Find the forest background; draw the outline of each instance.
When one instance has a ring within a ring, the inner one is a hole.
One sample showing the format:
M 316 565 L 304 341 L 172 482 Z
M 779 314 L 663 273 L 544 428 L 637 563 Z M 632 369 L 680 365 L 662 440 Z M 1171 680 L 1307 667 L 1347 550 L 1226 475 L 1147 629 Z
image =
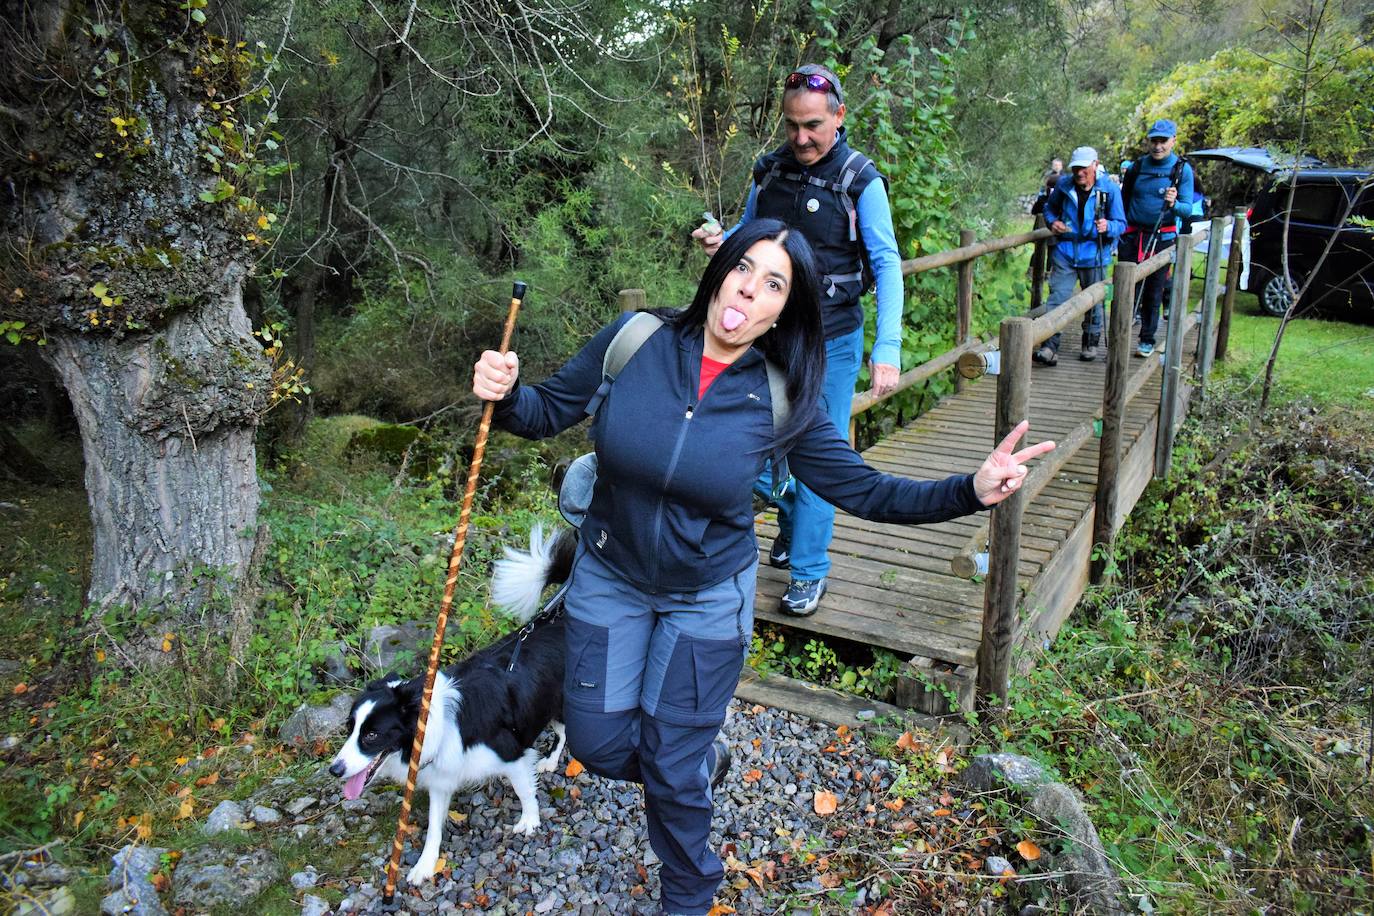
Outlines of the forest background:
M 297 705 L 329 694 L 319 666 L 341 641 L 355 654 L 374 625 L 432 619 L 443 551 L 479 409 L 468 391 L 475 356 L 498 341 L 512 279 L 531 284 L 515 338 L 526 379 L 543 377 L 616 313 L 619 289 L 645 288 L 651 306 L 687 303 L 705 262 L 687 236 L 708 209 L 730 224 L 743 207 L 751 161 L 782 142 L 778 84 L 798 62 L 825 61 L 844 78 L 850 139 L 886 174 L 903 258 L 954 246 L 961 228 L 992 237 L 1027 225 L 1022 198 L 1038 189 L 1048 158 L 1093 144 L 1109 169 L 1137 154 L 1147 125 L 1159 116 L 1179 122 L 1181 149 L 1254 144 L 1368 166 L 1374 153 L 1374 12 L 1356 1 L 1316 5 L 1288 0 L 863 2 L 817 0 L 486 4 L 190 0 L 156 5 L 206 68 L 193 81 L 221 120 L 193 140 L 192 205 L 230 229 L 245 268 L 240 301 L 256 339 L 260 396 L 234 415 L 256 449 L 255 487 L 262 495 L 249 606 L 239 580 L 200 568 L 177 571 L 178 600 L 139 608 L 92 593 L 90 506 L 81 485 L 83 447 L 52 343 L 68 338 L 114 346 L 157 336 L 160 321 L 101 283 L 89 288 L 91 312 L 44 317 L 14 246 L 6 246 L 0 353 L 0 413 L 14 432 L 4 454 L 36 458 L 35 477 L 13 488 L 48 532 L 15 540 L 3 573 L 4 635 L 27 650 L 18 676 L 64 717 L 73 744 L 9 772 L 21 794 L 0 800 L 13 845 L 42 842 L 59 831 L 102 841 L 140 827 L 156 793 L 134 779 L 89 792 L 67 765 L 97 740 L 125 747 L 162 733 L 166 747 L 140 746 L 145 762 L 172 760 L 179 735 L 271 730 Z M 506 626 L 483 605 L 485 561 L 550 512 L 545 470 L 553 459 L 585 449 L 582 432 L 537 445 L 495 438 L 448 650 L 454 656 Z M 907 281 L 901 367 L 908 369 L 951 345 L 954 279 L 932 271 Z M 100 62 L 85 103 L 122 94 L 138 65 L 106 8 L 75 5 L 66 27 Z M 980 259 L 975 333 L 1026 307 L 1025 254 Z M 37 166 L 27 159 L 30 99 L 7 82 L 3 111 L 6 226 Z M 110 109 L 89 155 L 134 162 L 155 135 L 153 119 Z M 912 417 L 947 391 L 938 381 L 864 415 L 863 442 Z M 133 271 L 156 277 L 161 248 L 112 253 Z M 31 630 L 35 607 L 52 618 Z

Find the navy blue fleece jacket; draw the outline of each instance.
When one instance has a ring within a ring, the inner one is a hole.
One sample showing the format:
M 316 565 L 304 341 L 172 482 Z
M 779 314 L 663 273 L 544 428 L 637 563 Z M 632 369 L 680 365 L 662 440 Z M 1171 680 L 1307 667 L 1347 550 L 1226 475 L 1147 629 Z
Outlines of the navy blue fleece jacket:
M 697 396 L 703 347 L 703 330 L 669 324 L 655 332 L 621 371 L 597 413 L 593 433 L 599 468 L 591 505 L 581 530 L 584 542 L 631 583 L 650 592 L 689 591 L 716 584 L 758 561 L 750 493 L 773 443 L 772 412 L 764 359 L 752 348 L 722 372 L 700 400 Z M 905 523 L 937 522 L 982 510 L 969 474 L 929 483 L 884 474 L 866 465 L 821 410 L 813 410 L 808 427 L 787 455 L 792 473 L 828 501 L 854 515 L 875 521 Z M 536 386 L 519 386 L 495 408 L 494 419 L 499 427 L 528 438 L 544 438 L 584 420 L 586 407 L 600 385 L 605 349 L 628 317 L 624 316 L 601 330 L 553 376 Z

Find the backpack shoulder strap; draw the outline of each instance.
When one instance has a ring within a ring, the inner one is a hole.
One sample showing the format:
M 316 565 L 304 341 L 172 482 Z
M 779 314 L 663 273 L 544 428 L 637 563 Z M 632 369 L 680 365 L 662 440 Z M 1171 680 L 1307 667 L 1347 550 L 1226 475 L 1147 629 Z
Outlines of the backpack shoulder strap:
M 615 335 L 608 346 L 603 358 L 602 381 L 586 408 L 586 416 L 594 416 L 610 389 L 611 384 L 642 346 L 665 322 L 657 316 L 646 312 L 638 312 L 633 315 Z
M 850 192 L 850 188 L 854 181 L 870 163 L 870 160 L 858 151 L 854 149 L 846 159 L 841 168 L 840 177 L 835 187 L 840 195 L 842 204 L 847 214 L 849 227 L 849 242 L 857 241 L 857 211 L 854 196 Z
M 1182 179 L 1185 166 L 1191 165 L 1184 156 L 1178 155 L 1177 160 L 1171 170 L 1170 181 L 1170 185 L 1177 188 Z
M 774 433 L 783 428 L 790 415 L 791 405 L 786 392 L 786 378 L 782 369 L 771 360 L 765 358 L 765 367 L 769 389 Z M 773 483 L 772 500 L 776 503 L 789 486 L 790 471 L 786 454 L 779 451 L 772 456 L 772 477 Z
M 771 360 L 765 359 L 765 366 L 772 408 L 773 426 L 775 432 L 783 427 L 790 415 L 791 405 L 786 392 L 786 379 L 782 369 Z
M 1133 193 L 1134 188 L 1141 169 L 1141 160 L 1137 158 L 1131 164 L 1128 168 L 1122 183 L 1122 188 L 1123 206 L 1127 205 L 1129 199 Z

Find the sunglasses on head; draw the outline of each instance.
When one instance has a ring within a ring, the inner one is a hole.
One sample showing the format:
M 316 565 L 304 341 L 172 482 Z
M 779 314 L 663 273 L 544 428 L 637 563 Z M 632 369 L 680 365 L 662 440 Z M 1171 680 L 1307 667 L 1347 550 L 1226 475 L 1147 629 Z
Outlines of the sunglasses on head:
M 837 99 L 841 96 L 833 83 L 826 77 L 820 74 L 806 74 L 799 72 L 792 72 L 785 80 L 785 89 L 792 90 L 805 86 L 809 91 L 833 93 Z

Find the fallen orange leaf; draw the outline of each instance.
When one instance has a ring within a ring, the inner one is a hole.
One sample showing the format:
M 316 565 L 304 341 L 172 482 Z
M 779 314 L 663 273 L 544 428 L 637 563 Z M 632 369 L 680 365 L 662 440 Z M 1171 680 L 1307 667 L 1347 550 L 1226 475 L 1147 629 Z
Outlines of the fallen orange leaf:
M 901 798 L 896 798 L 883 803 L 885 807 L 894 812 L 898 812 L 904 807 L 905 799 Z
M 751 784 L 760 780 L 763 774 L 761 770 L 757 769 L 751 769 L 743 775 L 742 780 L 747 784 Z
M 944 817 L 948 816 L 952 813 L 950 809 L 941 807 L 936 809 L 932 812 L 935 817 Z
M 1028 861 L 1032 861 L 1036 860 L 1040 857 L 1041 852 L 1038 846 L 1030 840 L 1022 840 L 1016 846 L 1017 851 L 1022 857 Z
M 28 688 L 26 683 L 22 682 L 14 686 L 13 692 L 16 696 L 27 692 Z
M 828 889 L 833 889 L 839 886 L 844 881 L 837 873 L 826 873 L 817 877 L 817 880 L 820 885 Z
M 838 800 L 834 793 L 824 790 L 816 790 L 814 794 L 813 803 L 813 807 L 816 813 L 823 816 L 833 814 L 837 809 Z
M 565 775 L 570 778 L 574 778 L 582 773 L 585 768 L 576 758 L 571 758 L 565 770 Z
M 912 752 L 916 750 L 916 742 L 913 735 L 910 731 L 906 731 L 896 740 L 896 746 L 901 749 L 908 752 Z
M 724 904 L 715 904 L 708 912 L 707 916 L 725 916 L 736 913 L 735 909 Z

